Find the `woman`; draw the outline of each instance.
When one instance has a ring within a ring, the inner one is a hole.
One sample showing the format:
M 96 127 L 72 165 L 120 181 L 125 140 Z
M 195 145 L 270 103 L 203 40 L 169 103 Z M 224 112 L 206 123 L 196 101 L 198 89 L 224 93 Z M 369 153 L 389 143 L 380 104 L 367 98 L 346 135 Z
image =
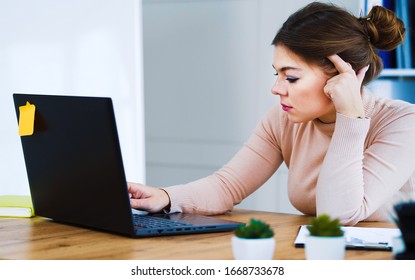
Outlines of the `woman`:
M 273 40 L 274 50 L 273 67 L 276 72 L 276 80 L 271 92 L 280 97 L 280 105 L 274 107 L 266 114 L 248 141 L 229 163 L 211 176 L 186 184 L 162 189 L 131 183 L 129 187 L 132 207 L 150 211 L 193 212 L 205 214 L 219 214 L 230 210 L 267 181 L 284 161 L 289 170 L 288 193 L 291 203 L 301 212 L 311 215 L 326 213 L 341 220 L 344 225 L 352 225 L 363 220 L 378 221 L 387 219 L 386 209 L 395 199 L 403 194 L 413 198 L 415 191 L 415 106 L 405 102 L 380 99 L 373 95 L 363 86 L 378 76 L 382 68 L 382 62 L 375 50 L 392 50 L 402 42 L 405 32 L 402 22 L 390 11 L 381 7 L 374 7 L 366 17 L 357 18 L 346 11 L 331 4 L 312 3 L 290 16 Z

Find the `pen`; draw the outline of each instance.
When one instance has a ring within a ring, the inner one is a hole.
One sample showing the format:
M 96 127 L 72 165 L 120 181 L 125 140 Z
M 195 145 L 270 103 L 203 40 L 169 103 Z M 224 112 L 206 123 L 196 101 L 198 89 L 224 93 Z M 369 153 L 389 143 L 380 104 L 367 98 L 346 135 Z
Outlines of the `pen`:
M 391 250 L 392 248 L 388 242 L 367 242 L 361 239 L 353 237 L 350 238 L 350 239 L 346 241 L 346 247 L 350 248 L 359 249 L 359 248 L 364 249 L 372 249 Z

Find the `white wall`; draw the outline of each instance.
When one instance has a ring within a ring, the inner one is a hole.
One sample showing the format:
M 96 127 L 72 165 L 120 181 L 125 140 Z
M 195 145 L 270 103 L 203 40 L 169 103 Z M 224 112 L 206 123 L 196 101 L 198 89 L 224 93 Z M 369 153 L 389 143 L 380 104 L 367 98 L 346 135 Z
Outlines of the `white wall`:
M 307 0 L 286 1 L 279 0 L 143 0 L 143 21 L 145 96 L 147 163 L 147 183 L 156 186 L 165 186 L 183 183 L 208 175 L 222 166 L 235 154 L 247 139 L 261 117 L 270 107 L 278 102 L 277 98 L 269 93 L 274 80 L 272 62 L 272 49 L 271 42 L 277 31 L 290 14 L 311 1 Z M 239 207 L 262 210 L 297 213 L 288 200 L 286 189 L 287 179 L 287 169 L 283 166 L 266 184 L 242 203 Z M 335 1 L 359 15 L 359 0 L 345 1 Z
M 0 194 L 28 194 L 29 190 L 20 142 L 17 132 L 17 124 L 12 97 L 13 92 L 99 96 L 108 96 L 113 98 L 122 151 L 128 180 L 145 181 L 143 85 L 142 75 L 142 30 L 141 11 L 142 5 L 140 0 L 0 0 L 0 111 L 2 122 L 0 129 Z

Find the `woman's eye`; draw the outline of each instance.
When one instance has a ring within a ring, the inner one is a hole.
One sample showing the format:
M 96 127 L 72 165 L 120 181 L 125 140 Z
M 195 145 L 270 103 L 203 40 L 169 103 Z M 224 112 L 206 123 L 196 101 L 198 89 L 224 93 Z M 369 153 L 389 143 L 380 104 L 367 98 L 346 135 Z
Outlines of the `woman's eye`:
M 275 73 L 272 75 L 277 76 L 278 76 L 278 73 Z
M 286 80 L 290 83 L 294 83 L 300 78 L 288 77 L 287 77 Z

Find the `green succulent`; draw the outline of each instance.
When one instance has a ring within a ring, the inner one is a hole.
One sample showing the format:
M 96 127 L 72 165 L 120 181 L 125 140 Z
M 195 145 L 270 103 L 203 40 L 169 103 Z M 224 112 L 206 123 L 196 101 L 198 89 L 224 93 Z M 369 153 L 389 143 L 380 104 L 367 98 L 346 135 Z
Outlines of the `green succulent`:
M 265 238 L 269 238 L 274 236 L 274 233 L 272 229 L 269 225 L 262 221 L 251 218 L 248 225 L 244 225 L 240 226 L 235 230 L 235 234 L 237 237 L 251 239 Z
M 345 232 L 341 230 L 340 223 L 339 219 L 331 219 L 329 215 L 325 214 L 321 214 L 321 215 L 311 219 L 311 224 L 307 226 L 307 228 L 312 236 L 343 236 Z

